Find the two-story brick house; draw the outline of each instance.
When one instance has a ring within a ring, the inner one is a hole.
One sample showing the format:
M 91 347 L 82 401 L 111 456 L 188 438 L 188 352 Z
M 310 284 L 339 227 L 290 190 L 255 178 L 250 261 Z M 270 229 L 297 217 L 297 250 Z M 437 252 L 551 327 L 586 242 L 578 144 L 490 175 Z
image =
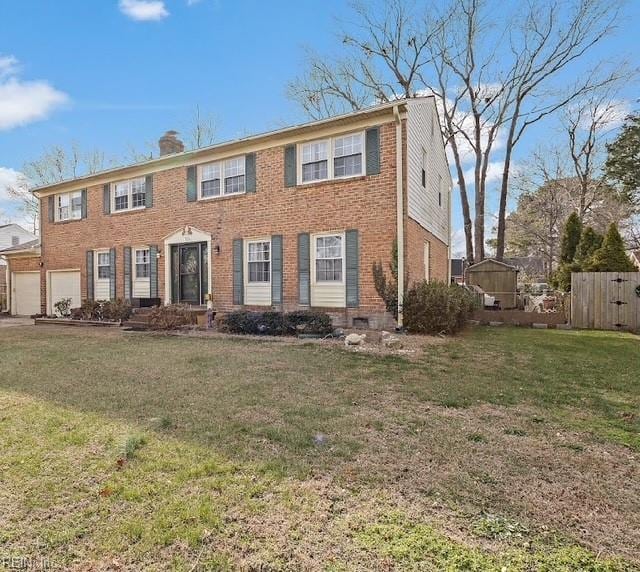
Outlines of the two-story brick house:
M 380 260 L 387 268 L 397 239 L 400 275 L 409 281 L 427 278 L 448 280 L 449 260 L 451 180 L 433 98 L 427 97 L 389 103 L 353 113 L 185 152 L 172 131 L 162 138 L 159 158 L 35 189 L 41 204 L 41 310 L 50 315 L 57 300 L 70 296 L 75 307 L 84 299 L 126 298 L 137 304 L 182 302 L 200 306 L 210 292 L 217 310 L 277 308 L 285 310 L 316 308 L 329 312 L 341 324 L 352 325 L 355 318 L 364 319 L 372 327 L 392 326 L 392 321 L 374 287 L 371 265 Z

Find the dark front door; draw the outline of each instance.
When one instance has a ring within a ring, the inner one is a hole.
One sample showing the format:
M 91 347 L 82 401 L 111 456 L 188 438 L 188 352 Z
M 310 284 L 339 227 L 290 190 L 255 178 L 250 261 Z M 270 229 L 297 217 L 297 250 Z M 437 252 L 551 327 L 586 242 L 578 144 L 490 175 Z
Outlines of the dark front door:
M 193 244 L 177 245 L 172 247 L 172 301 L 182 303 L 197 305 L 203 304 L 207 288 L 207 278 L 208 274 L 207 263 L 207 243 L 191 243 Z

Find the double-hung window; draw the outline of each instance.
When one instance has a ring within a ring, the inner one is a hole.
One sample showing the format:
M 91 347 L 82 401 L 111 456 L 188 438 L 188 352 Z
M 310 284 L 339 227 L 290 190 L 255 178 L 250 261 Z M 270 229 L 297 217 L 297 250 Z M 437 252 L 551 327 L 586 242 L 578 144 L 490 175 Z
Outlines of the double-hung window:
M 136 279 L 149 278 L 150 274 L 150 268 L 149 249 L 135 249 L 135 275 Z
M 117 212 L 141 208 L 144 208 L 146 204 L 146 188 L 145 177 L 115 183 L 113 186 L 113 210 Z
M 82 218 L 82 192 L 80 191 L 56 195 L 56 221 L 76 220 Z
M 270 282 L 271 278 L 270 255 L 270 241 L 257 241 L 248 243 L 248 283 L 261 283 Z
M 316 282 L 342 282 L 343 278 L 343 235 L 328 235 L 316 237 L 315 242 L 315 274 Z
M 320 180 L 324 180 L 329 178 L 328 169 L 328 157 L 330 142 L 329 140 L 307 143 L 302 146 L 302 182 L 308 182 Z
M 300 177 L 300 182 L 304 183 L 357 176 L 364 174 L 363 162 L 364 148 L 364 132 L 357 132 L 322 140 L 305 143 L 300 145 L 300 163 L 299 167 Z
M 110 279 L 110 252 L 97 252 L 97 271 L 98 279 Z
M 213 163 L 206 164 L 199 167 L 199 198 L 204 199 L 226 195 L 241 194 L 245 192 L 245 157 L 242 156 Z
M 333 155 L 334 169 L 334 178 L 354 176 L 362 174 L 362 163 L 363 137 L 362 133 L 358 133 L 335 138 L 333 147 L 334 151 Z

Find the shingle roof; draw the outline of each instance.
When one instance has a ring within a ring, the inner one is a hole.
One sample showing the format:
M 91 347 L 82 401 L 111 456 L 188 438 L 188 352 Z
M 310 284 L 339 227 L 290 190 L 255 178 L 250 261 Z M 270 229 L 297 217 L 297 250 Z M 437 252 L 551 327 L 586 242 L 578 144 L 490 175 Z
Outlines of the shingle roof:
M 31 241 L 23 243 L 1 250 L 0 249 L 0 254 L 6 254 L 14 252 L 18 252 L 30 250 L 33 250 L 40 247 L 40 239 L 38 238 Z

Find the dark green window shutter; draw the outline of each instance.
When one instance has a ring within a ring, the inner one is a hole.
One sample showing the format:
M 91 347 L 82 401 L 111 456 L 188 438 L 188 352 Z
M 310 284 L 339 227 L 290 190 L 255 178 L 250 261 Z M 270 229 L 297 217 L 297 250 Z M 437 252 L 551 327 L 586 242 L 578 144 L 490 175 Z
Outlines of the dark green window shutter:
M 116 249 L 111 247 L 110 252 L 110 299 L 115 301 L 117 292 L 116 289 Z
M 147 175 L 145 179 L 145 207 L 150 209 L 153 205 L 153 175 Z
M 240 305 L 244 303 L 243 298 L 244 291 L 243 270 L 243 239 L 233 239 L 233 304 Z
M 150 279 L 150 298 L 159 298 L 158 273 L 158 245 L 150 245 L 149 248 L 149 257 Z
M 273 235 L 271 238 L 271 298 L 272 304 L 282 304 L 283 300 L 283 239 L 282 235 Z
M 110 184 L 105 184 L 103 187 L 103 213 L 106 214 L 110 214 L 110 206 L 111 208 L 110 201 Z
M 87 300 L 94 300 L 94 253 L 91 249 L 86 252 L 86 269 L 87 291 Z
M 48 221 L 50 222 L 54 222 L 55 218 L 54 219 L 55 209 L 55 196 L 51 194 L 48 198 Z
M 346 306 L 352 308 L 359 307 L 359 238 L 357 230 L 347 230 L 345 234 L 346 278 Z
M 374 127 L 366 130 L 366 174 L 371 175 L 380 174 L 380 132 L 379 127 Z
M 130 301 L 132 296 L 132 264 L 131 257 L 132 251 L 131 247 L 124 247 L 123 256 L 123 263 L 124 285 L 124 298 L 126 301 Z
M 299 296 L 299 304 L 310 306 L 310 235 L 307 233 L 302 233 L 298 235 L 298 274 Z
M 247 193 L 256 193 L 256 153 L 252 153 L 245 156 L 245 189 Z
M 296 145 L 290 145 L 285 147 L 284 154 L 284 183 L 285 187 L 292 187 L 297 185 L 297 178 L 296 149 Z
M 87 218 L 87 190 L 82 188 L 81 193 L 81 218 L 83 219 Z
M 191 166 L 187 168 L 187 186 L 186 193 L 188 202 L 196 202 L 198 193 L 197 190 L 197 166 Z

